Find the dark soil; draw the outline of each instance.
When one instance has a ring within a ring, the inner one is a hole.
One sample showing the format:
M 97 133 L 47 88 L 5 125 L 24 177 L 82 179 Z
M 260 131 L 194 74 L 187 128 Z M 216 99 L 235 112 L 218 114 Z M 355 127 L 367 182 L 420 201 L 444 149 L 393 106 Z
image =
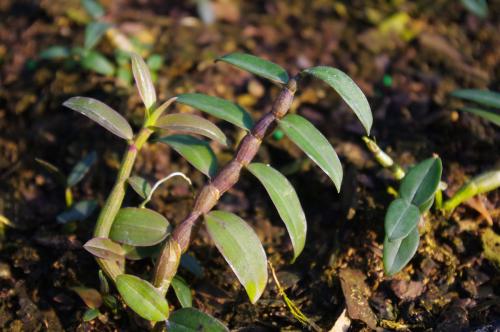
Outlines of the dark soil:
M 500 140 L 499 128 L 474 116 L 455 112 L 461 104 L 447 95 L 456 88 L 487 88 L 500 92 L 500 2 L 491 0 L 488 18 L 481 20 L 464 10 L 459 1 L 241 1 L 217 0 L 216 5 L 217 23 L 207 28 L 197 17 L 195 1 L 171 2 L 156 0 L 105 1 L 108 17 L 121 31 L 150 33 L 153 51 L 166 58 L 156 83 L 161 101 L 184 91 L 197 91 L 237 101 L 258 117 L 269 109 L 278 89 L 270 83 L 224 65 L 212 63 L 217 56 L 234 51 L 250 52 L 282 65 L 293 74 L 306 67 L 321 64 L 337 67 L 348 73 L 368 96 L 374 115 L 373 137 L 404 167 L 437 153 L 444 160 L 443 180 L 447 182 L 449 196 L 470 176 L 499 166 L 498 148 Z M 290 264 L 291 245 L 285 229 L 260 183 L 247 174 L 219 203 L 219 208 L 237 213 L 255 227 L 290 299 L 323 330 L 330 330 L 357 290 L 359 315 L 349 310 L 352 319 L 350 331 L 368 331 L 375 323 L 379 328 L 418 331 L 500 330 L 500 276 L 498 267 L 484 257 L 481 236 L 487 228 L 500 232 L 500 194 L 498 190 L 458 208 L 449 219 L 434 212 L 426 219 L 417 255 L 402 272 L 391 278 L 384 276 L 382 265 L 383 217 L 392 197 L 387 191 L 388 186 L 398 187 L 395 181 L 377 166 L 362 144 L 362 127 L 336 94 L 320 82 L 303 80 L 292 111 L 303 115 L 319 127 L 336 148 L 344 167 L 344 188 L 339 196 L 325 175 L 306 161 L 287 175 L 296 188 L 309 221 L 306 249 L 294 264 Z M 139 127 L 143 115 L 137 90 L 68 63 L 39 60 L 38 53 L 52 45 L 82 45 L 84 26 L 71 19 L 67 12 L 80 6 L 78 0 L 0 0 L 0 214 L 11 220 L 12 226 L 2 226 L 0 245 L 0 331 L 136 331 L 133 316 L 123 308 L 115 312 L 103 309 L 104 316 L 86 324 L 81 319 L 87 308 L 71 286 L 99 287 L 97 263 L 81 246 L 91 237 L 95 215 L 87 221 L 61 226 L 55 216 L 65 209 L 64 190 L 34 159 L 48 160 L 66 172 L 89 151 L 95 150 L 100 159 L 74 191 L 75 200 L 94 198 L 102 203 L 111 187 L 125 143 L 62 105 L 63 100 L 76 95 L 92 96 L 113 106 Z M 253 306 L 203 229 L 189 250 L 204 266 L 204 277 L 196 277 L 181 268 L 180 272 L 193 287 L 195 306 L 214 315 L 235 330 L 308 330 L 288 310 L 271 281 L 260 301 Z M 135 172 L 154 181 L 178 169 L 188 174 L 199 189 L 206 179 L 163 145 L 149 144 L 141 153 Z M 151 206 L 176 224 L 187 214 L 192 202 L 191 194 L 177 181 L 157 192 Z M 258 159 L 279 169 L 291 169 L 292 162 L 306 158 L 287 140 L 269 140 L 259 152 Z M 152 266 L 146 261 L 131 263 L 131 270 L 148 276 Z M 222 164 L 230 158 L 235 146 L 225 150 L 213 145 Z M 219 123 L 233 143 L 241 134 L 232 127 Z M 105 38 L 98 49 L 112 58 L 113 46 Z M 138 198 L 130 193 L 125 204 L 138 204 Z M 396 21 L 407 20 L 404 28 L 398 31 Z M 179 307 L 171 293 L 168 302 Z M 480 205 L 492 216 L 477 211 Z

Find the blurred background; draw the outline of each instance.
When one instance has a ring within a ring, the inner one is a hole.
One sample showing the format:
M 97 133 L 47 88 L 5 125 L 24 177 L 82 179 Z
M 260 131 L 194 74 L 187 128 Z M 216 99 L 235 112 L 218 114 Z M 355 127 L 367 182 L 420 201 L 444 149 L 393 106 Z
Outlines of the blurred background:
M 279 64 L 293 75 L 305 68 L 318 65 L 334 66 L 349 74 L 368 97 L 375 118 L 371 136 L 404 167 L 437 153 L 442 159 L 449 192 L 455 191 L 469 176 L 499 166 L 498 149 L 500 139 L 498 127 L 470 114 L 456 112 L 464 104 L 448 94 L 459 88 L 500 90 L 500 1 L 426 1 L 353 1 L 129 0 L 0 0 L 0 331 L 102 331 L 129 330 L 129 318 L 122 306 L 104 310 L 99 318 L 85 323 L 82 319 L 88 305 L 71 287 L 99 288 L 96 262 L 81 246 L 91 237 L 97 206 L 103 202 L 112 185 L 125 144 L 90 121 L 61 106 L 67 98 L 78 95 L 97 98 L 120 112 L 138 129 L 143 118 L 143 107 L 133 83 L 127 52 L 136 51 L 145 58 L 152 71 L 160 102 L 183 92 L 200 92 L 232 100 L 250 111 L 255 119 L 268 111 L 279 90 L 274 84 L 213 60 L 222 55 L 237 51 L 254 54 Z M 374 319 L 385 328 L 416 331 L 433 329 L 444 331 L 495 326 L 500 318 L 499 275 L 495 263 L 484 257 L 480 233 L 486 228 L 499 229 L 499 190 L 472 206 L 462 206 L 452 218 L 436 220 L 429 236 L 423 237 L 417 256 L 404 272 L 392 278 L 383 277 L 381 256 L 384 211 L 392 198 L 386 187 L 398 185 L 376 165 L 362 143 L 362 126 L 332 89 L 316 80 L 302 80 L 292 110 L 313 121 L 335 147 L 344 166 L 344 188 L 339 196 L 323 173 L 309 162 L 295 145 L 275 132 L 259 152 L 258 159 L 283 171 L 295 186 L 308 218 L 309 231 L 305 251 L 295 263 L 290 265 L 291 247 L 286 231 L 261 185 L 248 174 L 218 203 L 220 208 L 240 214 L 256 229 L 288 295 L 306 315 L 322 329 L 329 330 L 346 307 L 345 298 L 352 297 L 338 273 L 348 266 L 350 277 L 364 295 L 356 319 L 349 324 L 352 331 L 370 330 Z M 306 330 L 283 304 L 272 281 L 258 304 L 252 305 L 203 230 L 190 249 L 199 273 L 184 269 L 180 271 L 194 291 L 194 305 L 227 323 L 232 330 Z M 177 170 L 189 174 L 197 190 L 206 179 L 165 145 L 150 144 L 141 152 L 135 172 L 153 181 Z M 174 181 L 157 192 L 151 205 L 175 224 L 187 214 L 193 200 L 191 190 L 180 181 Z M 76 163 L 94 152 L 96 156 L 87 175 L 71 189 L 72 202 L 82 203 L 75 213 L 58 178 L 69 173 Z M 233 143 L 228 149 L 213 145 L 221 165 L 229 160 L 242 133 L 230 125 L 218 123 Z M 146 274 L 151 265 L 144 261 L 132 263 L 130 270 Z M 135 204 L 138 198 L 130 194 L 126 202 Z M 186 106 L 175 106 L 175 111 L 184 112 Z

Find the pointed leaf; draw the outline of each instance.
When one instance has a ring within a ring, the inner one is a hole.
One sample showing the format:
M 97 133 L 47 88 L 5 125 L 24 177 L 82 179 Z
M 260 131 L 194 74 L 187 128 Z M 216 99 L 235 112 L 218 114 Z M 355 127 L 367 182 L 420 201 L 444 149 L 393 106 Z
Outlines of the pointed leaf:
M 85 175 L 89 170 L 96 160 L 97 155 L 95 151 L 88 154 L 80 161 L 74 166 L 68 177 L 67 182 L 67 187 L 72 187 L 82 180 Z
M 384 269 L 386 274 L 390 276 L 402 270 L 408 263 L 415 254 L 417 250 L 419 242 L 419 236 L 418 229 L 416 226 L 409 234 L 407 237 L 398 240 L 390 241 L 386 236 L 384 242 L 383 255 Z
M 71 54 L 70 49 L 64 46 L 52 46 L 42 51 L 39 55 L 40 59 L 50 60 L 55 59 L 61 59 L 68 58 Z
M 254 74 L 278 83 L 282 84 L 286 84 L 289 80 L 288 73 L 280 66 L 274 63 L 255 56 L 250 54 L 240 53 L 232 53 L 219 58 L 216 60 L 226 62 L 246 71 L 250 72 Z
M 187 94 L 182 94 L 178 96 L 176 102 L 187 105 L 233 124 L 243 129 L 250 131 L 253 126 L 253 121 L 250 115 L 240 106 L 226 100 L 219 98 L 202 94 L 191 93 Z
M 96 237 L 88 241 L 84 244 L 84 248 L 89 252 L 95 256 L 103 259 L 116 260 L 115 261 L 124 259 L 125 254 L 125 250 L 117 243 L 108 238 L 100 237 Z
M 100 313 L 99 310 L 94 308 L 95 309 L 90 309 L 86 310 L 82 317 L 84 322 L 88 322 L 91 321 L 99 316 Z
M 471 113 L 481 117 L 489 121 L 498 126 L 500 126 L 500 111 L 479 109 L 477 108 L 466 107 L 459 110 L 461 111 Z
M 418 224 L 420 217 L 420 212 L 418 208 L 404 199 L 397 199 L 390 204 L 385 217 L 385 235 L 392 241 L 406 237 Z
M 156 102 L 156 94 L 154 86 L 152 81 L 150 72 L 148 67 L 142 58 L 134 52 L 131 56 L 132 64 L 132 69 L 134 78 L 140 95 L 147 110 Z
M 139 315 L 145 319 L 156 322 L 157 321 L 164 321 L 168 319 L 169 309 L 167 301 L 155 287 L 148 282 L 132 275 L 123 274 L 116 277 L 116 286 L 125 303 Z
M 95 19 L 99 18 L 103 16 L 105 12 L 104 9 L 100 3 L 96 0 L 81 0 L 81 3 L 84 8 L 91 17 Z
M 315 162 L 331 179 L 335 185 L 338 191 L 340 191 L 343 173 L 342 166 L 336 153 L 326 138 L 307 120 L 299 115 L 289 114 L 279 121 L 279 126 L 291 140 Z
M 294 255 L 293 260 L 295 260 L 302 251 L 304 247 L 306 237 L 307 227 L 306 219 L 297 195 L 293 187 L 290 183 L 281 173 L 270 166 L 260 163 L 253 163 L 247 166 L 248 170 L 259 179 L 266 189 L 280 216 L 286 226 L 294 248 Z
M 97 207 L 97 202 L 93 200 L 85 200 L 74 204 L 68 209 L 59 214 L 56 218 L 58 223 L 63 224 L 72 221 L 82 221 L 86 219 L 94 212 Z
M 216 174 L 217 168 L 217 160 L 214 153 L 207 142 L 190 136 L 182 135 L 171 135 L 158 139 L 158 141 L 167 144 L 176 151 L 192 165 L 207 176 L 212 177 Z
M 99 74 L 107 76 L 111 76 L 114 74 L 115 68 L 113 64 L 102 54 L 99 52 L 90 50 L 86 53 L 81 60 L 81 64 L 85 69 L 93 71 Z
M 370 106 L 363 92 L 348 75 L 338 69 L 324 66 L 317 66 L 303 71 L 314 76 L 322 80 L 333 88 L 349 106 L 353 111 L 361 122 L 367 133 L 369 135 L 373 120 Z
M 96 290 L 92 288 L 80 287 L 72 287 L 71 289 L 77 293 L 85 304 L 90 308 L 92 309 L 99 308 L 102 304 L 102 297 L 100 293 Z
M 214 140 L 227 147 L 227 139 L 224 133 L 213 123 L 199 116 L 188 114 L 183 114 L 179 113 L 177 114 L 171 114 L 163 116 L 155 122 L 155 127 L 166 130 L 191 134 L 196 134 L 204 136 Z
M 213 317 L 194 308 L 184 308 L 179 310 L 174 311 L 170 317 L 167 327 L 169 332 L 200 332 L 198 331 L 207 332 L 229 332 L 229 329 L 221 322 Z
M 85 33 L 84 47 L 87 51 L 88 50 L 92 49 L 95 45 L 99 43 L 105 32 L 109 29 L 110 25 L 111 24 L 100 22 L 91 22 L 86 26 Z
M 240 282 L 245 288 L 248 295 L 252 303 L 255 303 L 261 296 L 266 286 L 268 277 L 266 255 L 261 243 L 259 239 L 251 227 L 243 220 L 234 214 L 222 211 L 213 211 L 205 216 L 205 221 L 208 231 L 216 246 L 230 266 Z
M 72 97 L 63 103 L 63 105 L 90 118 L 116 135 L 124 139 L 129 140 L 133 138 L 133 134 L 132 129 L 127 121 L 117 112 L 105 104 L 93 98 L 81 97 Z
M 430 200 L 435 194 L 441 179 L 442 167 L 441 160 L 436 157 L 432 157 L 421 162 L 409 170 L 403 179 L 399 190 L 401 197 L 407 200 L 419 208 Z
M 134 191 L 143 198 L 147 198 L 150 193 L 152 189 L 152 188 L 149 182 L 145 179 L 139 176 L 131 176 L 127 181 Z
M 171 284 L 174 291 L 179 302 L 183 308 L 192 307 L 192 299 L 191 290 L 189 286 L 186 281 L 182 278 L 180 276 L 176 275 L 173 279 Z
M 135 208 L 130 207 L 120 209 L 112 225 L 109 236 L 113 241 L 134 246 L 152 246 L 162 241 L 169 234 L 169 224 L 166 218 L 160 214 L 152 210 L 144 208 Z
M 456 90 L 451 93 L 451 96 L 473 102 L 481 105 L 495 108 L 500 110 L 500 93 L 492 91 L 487 90 L 471 89 L 459 89 L 461 90 Z

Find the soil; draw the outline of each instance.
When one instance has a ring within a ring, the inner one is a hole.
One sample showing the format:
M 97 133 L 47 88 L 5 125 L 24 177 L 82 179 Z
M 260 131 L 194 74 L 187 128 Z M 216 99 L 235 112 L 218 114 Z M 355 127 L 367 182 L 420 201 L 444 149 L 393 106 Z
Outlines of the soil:
M 457 88 L 487 88 L 500 92 L 500 2 L 490 1 L 488 18 L 482 20 L 466 11 L 458 1 L 244 1 L 214 0 L 216 23 L 208 27 L 199 19 L 195 1 L 169 2 L 154 0 L 105 0 L 106 18 L 124 33 L 140 33 L 153 43 L 151 49 L 165 58 L 156 83 L 160 101 L 187 90 L 201 92 L 237 101 L 257 118 L 270 107 L 279 90 L 273 84 L 212 60 L 220 55 L 235 51 L 252 53 L 282 65 L 292 74 L 319 63 L 340 68 L 350 75 L 367 95 L 374 114 L 373 137 L 405 168 L 436 153 L 442 158 L 448 197 L 472 175 L 499 167 L 499 128 L 472 115 L 456 112 L 461 103 L 447 95 Z M 322 330 L 330 330 L 347 306 L 351 332 L 378 329 L 410 331 L 500 331 L 500 269 L 484 256 L 481 236 L 487 229 L 500 233 L 500 194 L 498 190 L 460 207 L 449 217 L 430 212 L 421 230 L 421 242 L 416 256 L 402 272 L 393 277 L 384 276 L 382 265 L 383 221 L 386 207 L 393 198 L 386 188 L 399 185 L 375 163 L 362 144 L 362 127 L 335 92 L 319 82 L 307 79 L 301 82 L 293 110 L 316 124 L 338 151 L 344 170 L 343 190 L 338 195 L 328 178 L 288 140 L 270 138 L 259 153 L 258 159 L 286 172 L 300 198 L 309 223 L 305 252 L 291 265 L 291 244 L 285 229 L 262 186 L 247 173 L 221 200 L 217 208 L 237 213 L 255 228 L 289 298 Z M 70 287 L 81 286 L 99 289 L 98 267 L 91 255 L 81 247 L 91 236 L 96 214 L 86 221 L 61 225 L 55 219 L 65 208 L 64 189 L 34 158 L 50 161 L 66 173 L 88 152 L 97 151 L 98 160 L 84 180 L 73 189 L 75 201 L 95 198 L 101 205 L 112 185 L 125 143 L 61 105 L 67 98 L 78 95 L 95 97 L 117 109 L 138 128 L 142 119 L 141 101 L 135 89 L 65 61 L 41 61 L 38 53 L 52 45 L 82 46 L 84 27 L 69 14 L 80 9 L 78 0 L 1 0 L 0 7 L 0 212 L 11 224 L 2 226 L 0 245 L 0 331 L 137 331 L 134 315 L 120 306 L 117 311 L 102 309 L 103 316 L 90 322 L 82 322 L 87 306 Z M 193 288 L 194 306 L 217 317 L 233 330 L 309 330 L 289 312 L 272 281 L 259 302 L 253 306 L 202 228 L 189 251 L 202 263 L 204 274 L 198 277 L 181 268 L 180 273 Z M 179 169 L 190 176 L 196 190 L 207 180 L 165 146 L 149 143 L 140 155 L 134 172 L 153 181 Z M 192 205 L 192 195 L 181 182 L 173 182 L 157 191 L 150 205 L 175 224 L 181 221 Z M 130 269 L 146 277 L 152 268 L 149 259 L 131 263 Z M 213 145 L 221 164 L 231 157 L 234 145 L 226 149 Z M 218 123 L 234 143 L 242 134 L 228 124 Z M 113 45 L 105 38 L 97 48 L 112 59 Z M 139 198 L 132 193 L 126 197 L 126 205 L 138 204 Z M 168 294 L 169 304 L 179 306 L 173 294 Z

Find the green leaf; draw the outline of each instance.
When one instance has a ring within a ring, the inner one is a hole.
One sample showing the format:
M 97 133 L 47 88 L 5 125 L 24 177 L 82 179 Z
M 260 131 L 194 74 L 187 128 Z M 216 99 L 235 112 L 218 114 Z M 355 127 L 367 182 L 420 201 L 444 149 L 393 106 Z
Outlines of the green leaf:
M 461 0 L 461 2 L 466 9 L 475 15 L 481 18 L 485 18 L 487 16 L 488 12 L 488 5 L 486 1 L 487 0 Z
M 409 170 L 403 179 L 399 190 L 401 197 L 405 199 L 420 208 L 423 205 L 429 201 L 435 194 L 441 179 L 442 168 L 442 164 L 440 159 L 436 157 L 432 157 L 421 162 Z
M 195 276 L 199 278 L 203 277 L 204 273 L 203 268 L 198 260 L 193 256 L 187 253 L 185 253 L 181 255 L 180 266 L 184 268 Z
M 103 259 L 119 261 L 124 259 L 125 255 L 125 250 L 117 243 L 108 238 L 100 237 L 96 237 L 88 241 L 84 244 L 84 248 L 89 252 L 95 256 Z
M 133 134 L 132 129 L 127 121 L 117 112 L 105 104 L 95 99 L 86 97 L 72 97 L 63 103 L 63 105 L 88 117 L 116 135 L 124 139 L 129 140 L 133 138 Z
M 407 237 L 398 240 L 390 241 L 386 235 L 384 242 L 383 255 L 384 270 L 386 274 L 390 276 L 402 270 L 415 254 L 417 250 L 419 242 L 419 236 L 418 229 L 416 226 L 409 234 Z
M 153 106 L 156 101 L 156 94 L 153 82 L 152 81 L 150 72 L 148 67 L 142 58 L 136 53 L 131 54 L 132 66 L 132 70 L 135 81 L 140 95 L 147 110 L 148 110 Z
M 191 134 L 196 134 L 204 136 L 214 140 L 227 147 L 227 139 L 223 132 L 215 125 L 211 122 L 201 117 L 195 115 L 179 113 L 177 114 L 171 114 L 160 117 L 156 122 L 154 126 L 155 127 L 166 130 Z
M 99 316 L 100 313 L 99 310 L 94 308 L 95 309 L 90 309 L 86 310 L 82 317 L 84 322 L 88 322 L 91 321 Z
M 68 209 L 59 214 L 56 218 L 58 223 L 63 224 L 67 223 L 71 221 L 82 221 L 90 217 L 97 207 L 97 202 L 94 200 L 85 200 L 74 204 Z
M 117 242 L 134 246 L 151 246 L 156 244 L 165 239 L 169 232 L 169 224 L 166 218 L 154 211 L 146 208 L 135 208 L 129 207 L 120 209 L 114 221 L 110 231 L 110 238 Z
M 465 112 L 471 113 L 481 117 L 489 121 L 498 126 L 500 126 L 500 115 L 499 111 L 478 109 L 478 108 L 465 107 L 465 108 L 460 109 L 460 111 Z
M 70 49 L 64 46 L 52 46 L 40 52 L 39 57 L 42 59 L 48 60 L 57 59 L 68 58 L 71 54 Z
M 72 187 L 82 180 L 85 175 L 89 170 L 91 166 L 95 163 L 97 155 L 95 151 L 88 154 L 80 161 L 74 166 L 68 177 L 67 182 L 67 187 Z
M 176 275 L 173 279 L 171 284 L 174 291 L 179 302 L 183 308 L 192 307 L 192 299 L 191 290 L 189 286 L 186 281 L 182 278 L 180 276 Z
M 91 17 L 95 19 L 102 17 L 105 14 L 104 9 L 100 3 L 98 1 L 94 0 L 81 0 L 81 3 L 84 8 Z
M 114 74 L 115 68 L 113 64 L 103 55 L 99 52 L 95 51 L 88 51 L 81 60 L 81 64 L 83 68 L 93 71 L 99 74 L 107 76 L 111 76 Z
M 275 82 L 282 84 L 286 84 L 289 80 L 287 72 L 280 66 L 274 63 L 255 56 L 250 54 L 240 53 L 232 53 L 221 57 L 216 60 L 218 61 L 222 61 L 233 65 L 239 68 Z
M 126 253 L 125 254 L 126 259 L 131 260 L 141 260 L 145 258 L 150 258 L 155 256 L 160 253 L 161 249 L 161 243 L 158 244 L 153 246 L 143 247 L 138 247 L 124 244 L 122 246 Z
M 167 144 L 176 151 L 192 165 L 207 176 L 212 177 L 216 174 L 217 168 L 217 158 L 207 142 L 190 136 L 182 135 L 172 135 L 158 139 L 157 141 Z
M 145 179 L 139 176 L 131 176 L 127 181 L 134 191 L 140 196 L 145 199 L 150 193 L 152 189 L 152 188 L 149 182 Z
M 110 294 L 109 293 L 109 284 L 107 279 L 104 273 L 100 268 L 98 274 L 98 275 L 100 283 L 100 293 L 104 295 Z
M 306 219 L 297 195 L 293 187 L 290 183 L 281 173 L 270 166 L 260 163 L 253 163 L 247 166 L 248 170 L 259 179 L 266 189 L 280 216 L 286 226 L 294 248 L 294 255 L 293 260 L 295 260 L 304 248 L 307 230 L 307 226 Z
M 349 106 L 353 111 L 361 122 L 367 133 L 369 135 L 373 121 L 371 109 L 369 104 L 363 92 L 348 75 L 338 69 L 324 66 L 317 66 L 303 71 L 314 76 L 322 80 L 333 88 Z
M 158 54 L 152 54 L 148 57 L 147 62 L 147 64 L 151 71 L 156 71 L 160 70 L 163 65 L 164 61 L 164 57 Z
M 223 99 L 202 94 L 191 93 L 187 94 L 182 94 L 178 96 L 176 102 L 187 105 L 209 114 L 213 116 L 224 120 L 231 123 L 240 128 L 250 131 L 253 126 L 253 121 L 249 113 L 244 110 L 243 108 L 238 105 Z
M 100 22 L 91 22 L 86 26 L 85 33 L 84 47 L 86 50 L 90 50 L 96 45 L 97 45 L 102 38 L 105 32 L 109 29 L 110 25 L 111 24 Z
M 72 290 L 77 293 L 82 300 L 88 307 L 92 309 L 99 308 L 102 304 L 102 297 L 100 293 L 96 290 L 92 288 L 80 287 L 71 287 L 71 291 Z
M 255 303 L 261 296 L 266 286 L 268 277 L 266 255 L 261 243 L 259 239 L 251 227 L 243 220 L 234 214 L 222 211 L 213 211 L 205 215 L 205 222 L 210 235 L 217 247 L 236 275 L 241 284 L 245 287 L 247 293 L 252 303 Z
M 420 212 L 417 206 L 410 203 L 405 199 L 400 199 L 395 200 L 390 204 L 385 217 L 385 234 L 391 242 L 392 241 L 406 237 L 418 224 L 420 217 Z
M 299 115 L 289 114 L 279 121 L 279 126 L 292 141 L 302 150 L 328 175 L 335 185 L 338 191 L 340 192 L 343 173 L 342 166 L 336 153 L 326 138 L 307 120 Z
M 169 309 L 167 301 L 155 287 L 148 282 L 132 275 L 123 274 L 116 277 L 116 286 L 125 303 L 140 316 L 149 321 L 164 321 L 168 319 Z
M 201 331 L 206 332 L 229 332 L 229 329 L 222 323 L 213 317 L 194 308 L 184 308 L 173 312 L 167 324 L 167 328 L 169 332 L 197 332 Z
M 495 108 L 500 110 L 500 93 L 492 91 L 487 90 L 473 89 L 460 89 L 454 91 L 450 94 L 451 96 L 473 102 L 481 105 Z

